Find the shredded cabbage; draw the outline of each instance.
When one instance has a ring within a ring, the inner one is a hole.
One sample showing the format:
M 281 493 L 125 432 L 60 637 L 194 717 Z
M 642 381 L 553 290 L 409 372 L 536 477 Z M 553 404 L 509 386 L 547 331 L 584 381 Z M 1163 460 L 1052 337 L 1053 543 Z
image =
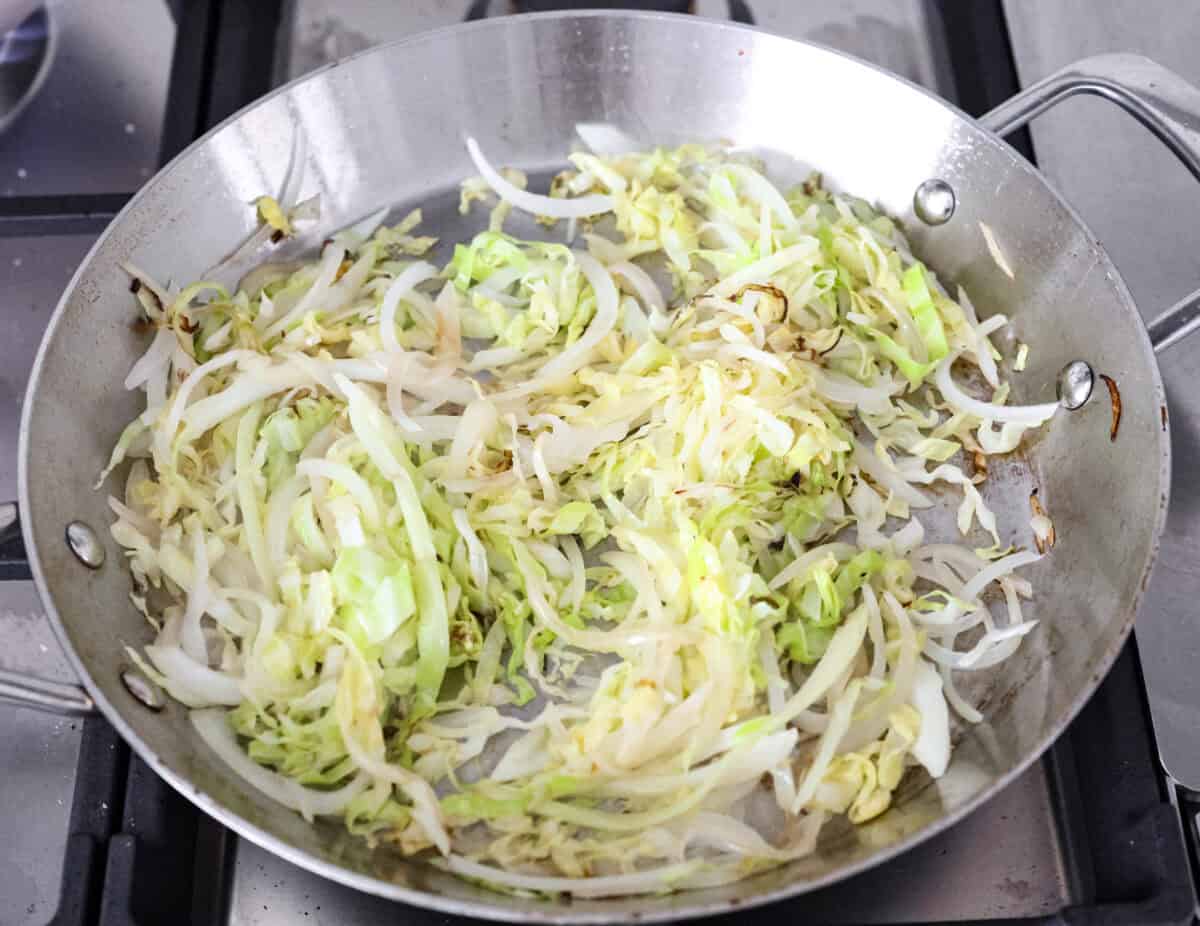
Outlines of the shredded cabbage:
M 487 227 L 438 269 L 414 213 L 390 227 L 380 212 L 329 239 L 314 261 L 257 270 L 233 291 L 205 282 L 172 293 L 132 267 L 140 304 L 157 333 L 124 384 L 147 393 L 146 409 L 122 434 L 109 465 L 128 469 L 112 532 L 127 552 L 138 604 L 157 632 L 135 659 L 192 712 L 196 731 L 249 786 L 309 817 L 338 816 L 352 832 L 506 891 L 591 897 L 723 883 L 813 851 L 823 822 L 841 813 L 857 824 L 884 813 L 909 766 L 939 777 L 950 762 L 951 708 L 967 722 L 983 716 L 954 688 L 954 672 L 986 670 L 1011 654 L 1034 625 L 1020 614 L 1028 584 L 1015 575 L 1039 555 L 1000 550 L 995 516 L 958 459 L 1010 450 L 1056 407 L 1007 405 L 987 335 L 1000 324 L 951 299 L 887 217 L 812 180 L 781 190 L 750 159 L 700 144 L 638 153 L 591 126 L 579 129 L 596 153 L 577 153 L 546 195 L 527 192 L 523 174 L 495 170 L 472 139 L 467 147 L 482 176 L 464 184 L 461 209 L 497 194 Z M 580 247 L 516 238 L 502 228 L 512 207 L 550 218 L 611 218 L 613 234 L 586 227 Z M 960 543 L 929 542 L 914 512 L 934 506 L 933 482 L 961 492 Z M 288 235 L 295 213 L 268 196 L 254 204 L 268 227 Z M 1005 602 L 994 615 L 983 594 L 996 582 Z M 989 385 L 985 400 L 969 394 L 975 376 Z

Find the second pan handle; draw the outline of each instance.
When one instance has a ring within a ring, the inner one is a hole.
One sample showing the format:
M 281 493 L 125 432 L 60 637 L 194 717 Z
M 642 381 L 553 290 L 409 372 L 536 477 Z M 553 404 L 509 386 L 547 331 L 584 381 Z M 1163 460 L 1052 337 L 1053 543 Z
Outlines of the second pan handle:
M 1061 101 L 1078 94 L 1096 95 L 1116 103 L 1146 127 L 1175 154 L 1196 179 L 1200 181 L 1200 89 L 1168 69 L 1140 55 L 1121 53 L 1100 55 L 1080 60 L 1035 83 L 979 119 L 984 128 L 1002 136 L 1020 128 Z M 1146 326 L 1155 351 L 1162 352 L 1200 328 L 1200 292 L 1200 288 L 1155 318 Z

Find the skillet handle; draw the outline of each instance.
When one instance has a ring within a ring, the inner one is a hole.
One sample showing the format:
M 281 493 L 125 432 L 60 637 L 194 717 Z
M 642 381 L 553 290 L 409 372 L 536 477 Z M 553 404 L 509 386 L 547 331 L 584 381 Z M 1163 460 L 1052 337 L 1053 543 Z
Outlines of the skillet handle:
M 51 713 L 72 716 L 93 714 L 96 709 L 93 699 L 81 686 L 55 682 L 8 670 L 0 670 L 0 703 L 11 703 Z
M 1061 101 L 1078 94 L 1097 95 L 1117 104 L 1146 127 L 1175 154 L 1196 179 L 1200 181 L 1200 90 L 1173 72 L 1139 54 L 1117 53 L 1085 58 L 1037 82 L 998 106 L 979 120 L 983 127 L 1001 136 L 1020 128 Z M 1200 328 L 1200 293 L 1198 289 L 1161 314 L 1146 326 L 1155 352 L 1162 352 Z
M 67 715 L 85 715 L 95 712 L 94 700 L 81 686 L 51 681 L 11 670 L 0 669 L 0 702 L 11 703 L 53 713 Z M 29 578 L 28 564 L 24 554 L 17 504 L 3 502 L 0 506 L 0 580 Z

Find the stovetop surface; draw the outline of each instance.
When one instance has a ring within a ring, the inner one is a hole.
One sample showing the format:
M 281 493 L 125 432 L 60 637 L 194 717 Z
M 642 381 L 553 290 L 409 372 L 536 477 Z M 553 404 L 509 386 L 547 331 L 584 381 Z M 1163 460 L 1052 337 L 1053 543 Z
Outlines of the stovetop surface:
M 1149 703 L 1166 767 L 1183 783 L 1200 789 L 1200 753 L 1191 734 L 1200 695 L 1192 617 L 1200 592 L 1200 486 L 1188 462 L 1198 444 L 1200 350 L 1183 345 L 1163 358 L 1176 456 L 1174 498 L 1162 557 L 1138 630 L 1141 667 L 1130 649 L 1062 743 L 990 803 L 946 833 L 870 873 L 810 897 L 739 916 L 765 921 L 780 915 L 846 924 L 1058 918 L 1063 910 L 1098 911 L 1110 922 L 1177 922 L 1192 902 L 1172 799 L 1194 836 L 1190 794 L 1162 776 L 1145 711 Z M 468 0 L 300 0 L 243 5 L 239 0 L 110 0 L 50 6 L 58 34 L 57 60 L 39 98 L 0 141 L 0 499 L 14 497 L 19 407 L 37 343 L 60 292 L 110 212 L 188 138 L 272 85 L 370 45 L 462 19 L 478 4 Z M 395 919 L 445 922 L 448 918 L 369 897 L 318 878 L 220 829 L 155 780 L 99 720 L 65 720 L 0 704 L 0 742 L 21 746 L 0 751 L 0 831 L 20 836 L 0 842 L 0 925 L 88 922 L 180 922 L 269 926 L 305 922 L 352 926 Z M 839 3 L 748 0 L 759 26 L 830 45 L 876 62 L 977 112 L 1084 53 L 1141 50 L 1200 84 L 1200 14 L 1171 23 L 1141 13 L 1135 0 L 1096 5 L 1084 0 L 978 0 L 969 16 L 951 0 L 843 0 Z M 1200 186 L 1147 134 L 1100 101 L 1073 101 L 1034 123 L 1032 138 L 1038 162 L 1104 241 L 1148 319 L 1200 283 Z M 64 681 L 72 678 L 29 581 L 0 583 L 0 665 Z M 250 66 L 218 69 L 198 45 L 200 34 L 239 53 L 256 57 Z M 176 871 L 188 900 L 181 908 L 146 873 Z M 698 15 L 725 16 L 725 0 L 696 0 Z M 124 879 L 128 897 L 108 882 Z

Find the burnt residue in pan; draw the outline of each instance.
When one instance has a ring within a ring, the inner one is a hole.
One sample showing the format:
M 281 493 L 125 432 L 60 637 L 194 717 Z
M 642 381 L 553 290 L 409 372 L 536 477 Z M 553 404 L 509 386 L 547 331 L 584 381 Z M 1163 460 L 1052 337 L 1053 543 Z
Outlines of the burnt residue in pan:
M 1039 554 L 1044 554 L 1056 544 L 1056 533 L 1053 523 L 1046 512 L 1038 497 L 1038 490 L 1036 486 L 1032 491 L 1029 498 L 1030 507 L 1033 515 L 1034 537 L 1035 546 Z
M 828 347 L 818 353 L 818 356 L 824 356 L 836 348 L 840 342 L 844 333 L 844 328 L 839 327 L 833 343 Z
M 1104 381 L 1109 393 L 1112 411 L 1110 431 L 1110 441 L 1115 442 L 1118 434 L 1122 412 L 1122 404 L 1120 392 L 1116 380 L 1105 374 L 1100 374 L 1100 378 Z
M 732 297 L 732 301 L 737 301 L 747 292 L 751 291 L 774 297 L 781 301 L 783 308 L 783 313 L 786 318 L 789 307 L 787 295 L 783 290 L 776 286 L 768 284 L 752 284 L 743 285 Z

